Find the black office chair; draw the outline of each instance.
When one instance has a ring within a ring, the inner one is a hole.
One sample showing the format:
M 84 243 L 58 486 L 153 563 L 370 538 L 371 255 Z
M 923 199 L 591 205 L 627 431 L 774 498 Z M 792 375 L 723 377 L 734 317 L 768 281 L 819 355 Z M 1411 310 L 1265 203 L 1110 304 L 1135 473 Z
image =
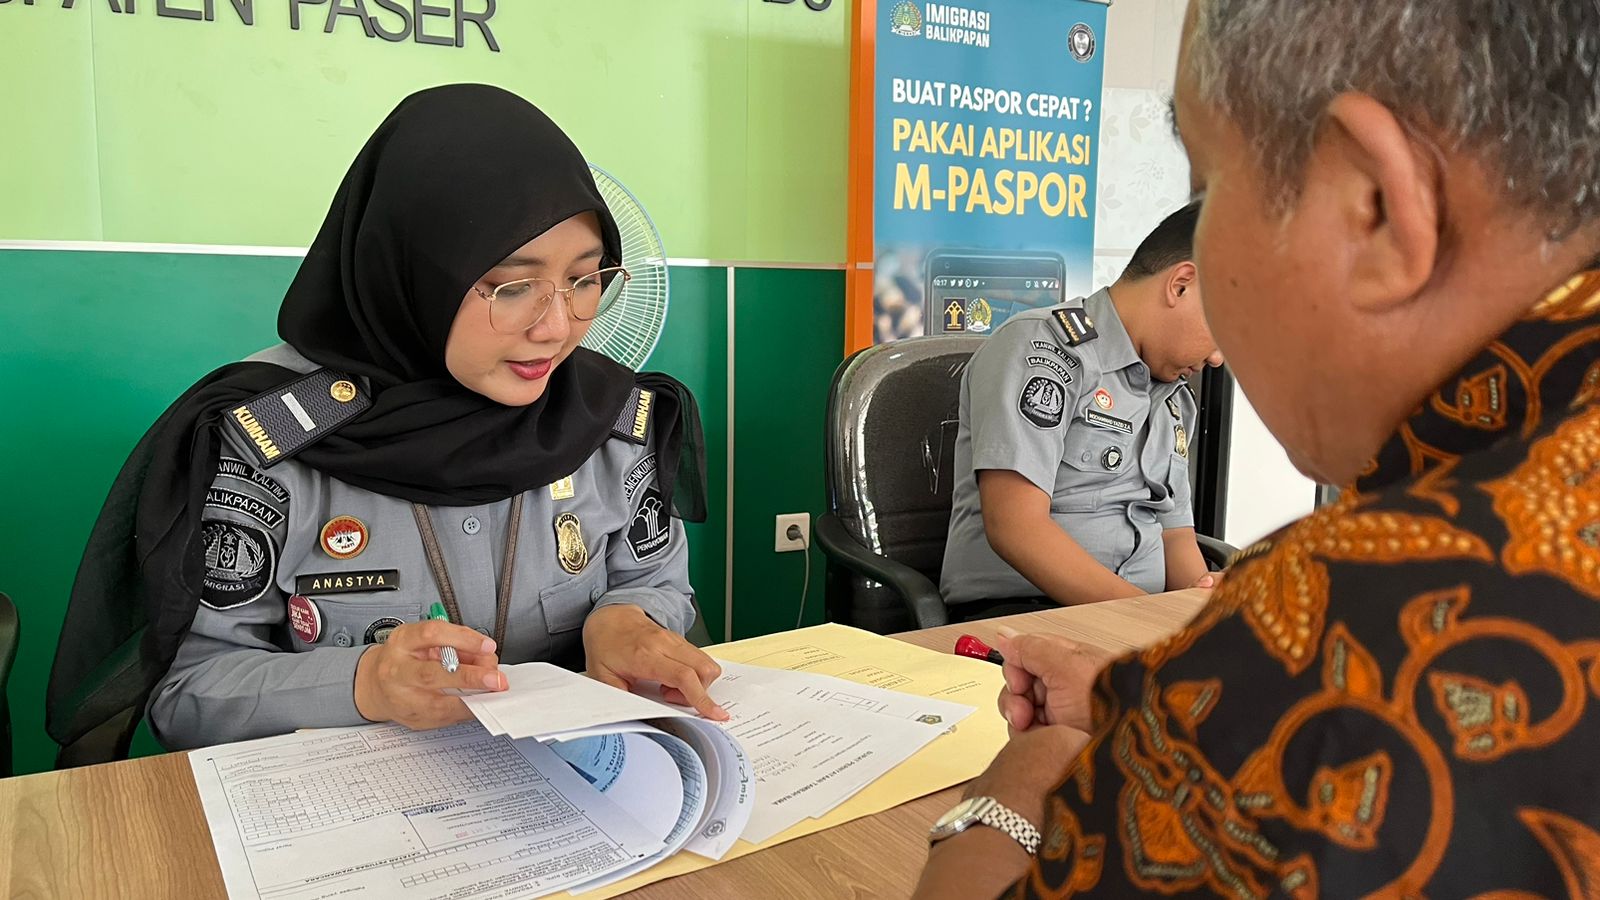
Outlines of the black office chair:
M 830 620 L 882 633 L 939 626 L 950 621 L 938 587 L 951 511 L 960 383 L 968 361 L 985 338 L 967 335 L 945 335 L 909 339 L 864 349 L 845 360 L 834 375 L 825 426 L 828 461 L 825 470 L 830 508 L 816 523 L 816 540 L 827 556 L 826 604 Z M 1235 551 L 1220 541 L 1204 537 L 1200 548 L 1210 564 L 1219 569 Z
M 134 734 L 142 718 L 143 710 L 133 706 L 121 706 L 119 698 L 126 696 L 121 686 L 143 678 L 139 655 L 143 629 L 106 658 L 98 663 L 84 681 L 84 686 L 79 693 L 47 708 L 47 727 L 61 746 L 54 767 L 62 769 L 119 761 L 127 758 Z M 63 735 L 78 735 L 63 742 Z
M 13 739 L 7 692 L 8 682 L 20 640 L 20 622 L 16 606 L 6 594 L 0 592 L 0 777 L 7 777 L 13 774 Z

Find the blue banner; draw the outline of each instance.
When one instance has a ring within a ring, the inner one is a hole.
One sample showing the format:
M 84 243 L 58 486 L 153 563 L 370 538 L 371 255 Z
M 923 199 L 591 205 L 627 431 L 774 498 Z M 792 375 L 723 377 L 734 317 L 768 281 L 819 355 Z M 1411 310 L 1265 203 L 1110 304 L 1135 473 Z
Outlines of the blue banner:
M 873 172 L 874 285 L 874 341 L 936 333 L 988 333 L 1017 311 L 1053 305 L 1092 290 L 1096 177 L 1107 7 L 1091 0 L 968 0 L 962 5 L 904 0 L 878 0 L 875 44 Z

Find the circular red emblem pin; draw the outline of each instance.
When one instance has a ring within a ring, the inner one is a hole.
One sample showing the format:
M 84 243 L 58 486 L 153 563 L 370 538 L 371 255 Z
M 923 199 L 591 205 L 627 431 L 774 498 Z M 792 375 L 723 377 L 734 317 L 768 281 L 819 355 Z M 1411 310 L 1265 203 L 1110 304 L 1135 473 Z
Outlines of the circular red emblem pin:
M 322 620 L 319 608 L 312 599 L 296 593 L 288 599 L 288 617 L 291 631 L 305 643 L 314 644 L 319 639 L 322 629 Z
M 323 549 L 328 555 L 336 559 L 352 559 L 365 550 L 369 539 L 368 527 L 360 520 L 352 516 L 339 516 L 332 519 L 323 526 L 320 536 L 320 542 Z
M 1108 411 L 1114 408 L 1114 401 L 1109 392 L 1104 389 L 1101 389 L 1096 391 L 1093 397 L 1095 404 L 1103 410 Z

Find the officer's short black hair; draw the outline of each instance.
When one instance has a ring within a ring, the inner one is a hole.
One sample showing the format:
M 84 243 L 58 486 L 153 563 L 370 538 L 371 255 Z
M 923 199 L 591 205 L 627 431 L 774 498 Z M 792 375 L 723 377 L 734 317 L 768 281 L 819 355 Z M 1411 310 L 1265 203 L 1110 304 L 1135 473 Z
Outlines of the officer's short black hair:
M 1156 275 L 1180 263 L 1192 260 L 1195 228 L 1200 210 L 1200 201 L 1194 201 L 1169 215 L 1140 244 L 1121 276 L 1123 280 L 1138 280 Z

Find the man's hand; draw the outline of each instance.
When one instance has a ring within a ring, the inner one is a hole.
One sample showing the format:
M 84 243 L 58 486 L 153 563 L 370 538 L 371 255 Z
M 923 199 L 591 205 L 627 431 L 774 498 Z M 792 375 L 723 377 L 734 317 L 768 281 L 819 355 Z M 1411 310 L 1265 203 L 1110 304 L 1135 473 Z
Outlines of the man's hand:
M 1020 634 L 1002 625 L 995 643 L 1005 660 L 1003 668 L 1006 682 L 999 699 L 999 710 L 1014 732 L 1025 732 L 1038 727 L 1063 726 L 1085 732 L 1094 730 L 1090 694 L 1095 678 L 1110 661 L 1110 657 L 1059 636 L 1040 634 Z
M 1091 738 L 1084 732 L 1060 726 L 1039 727 L 1013 737 L 982 775 L 967 785 L 964 797 L 989 796 L 1043 830 L 1047 796 L 1066 778 L 1073 762 Z M 989 827 L 974 827 L 933 846 L 914 900 L 939 900 L 996 895 L 1025 874 L 1030 859 L 1015 840 Z
M 583 631 L 588 673 L 592 678 L 623 690 L 631 690 L 634 683 L 643 681 L 660 683 L 666 702 L 692 707 L 704 717 L 715 720 L 726 720 L 730 716 L 707 694 L 707 688 L 721 673 L 720 666 L 710 657 L 679 635 L 660 626 L 638 607 L 630 605 L 611 605 L 596 610 L 587 617 Z
M 370 721 L 393 721 L 417 730 L 441 727 L 473 718 L 461 698 L 443 693 L 448 687 L 468 691 L 504 691 L 507 687 L 506 677 L 498 670 L 495 641 L 467 627 L 441 621 L 429 620 L 395 627 L 386 642 L 367 648 L 358 661 L 353 692 L 358 712 Z M 447 672 L 440 663 L 440 647 L 455 647 L 461 664 L 455 673 Z

